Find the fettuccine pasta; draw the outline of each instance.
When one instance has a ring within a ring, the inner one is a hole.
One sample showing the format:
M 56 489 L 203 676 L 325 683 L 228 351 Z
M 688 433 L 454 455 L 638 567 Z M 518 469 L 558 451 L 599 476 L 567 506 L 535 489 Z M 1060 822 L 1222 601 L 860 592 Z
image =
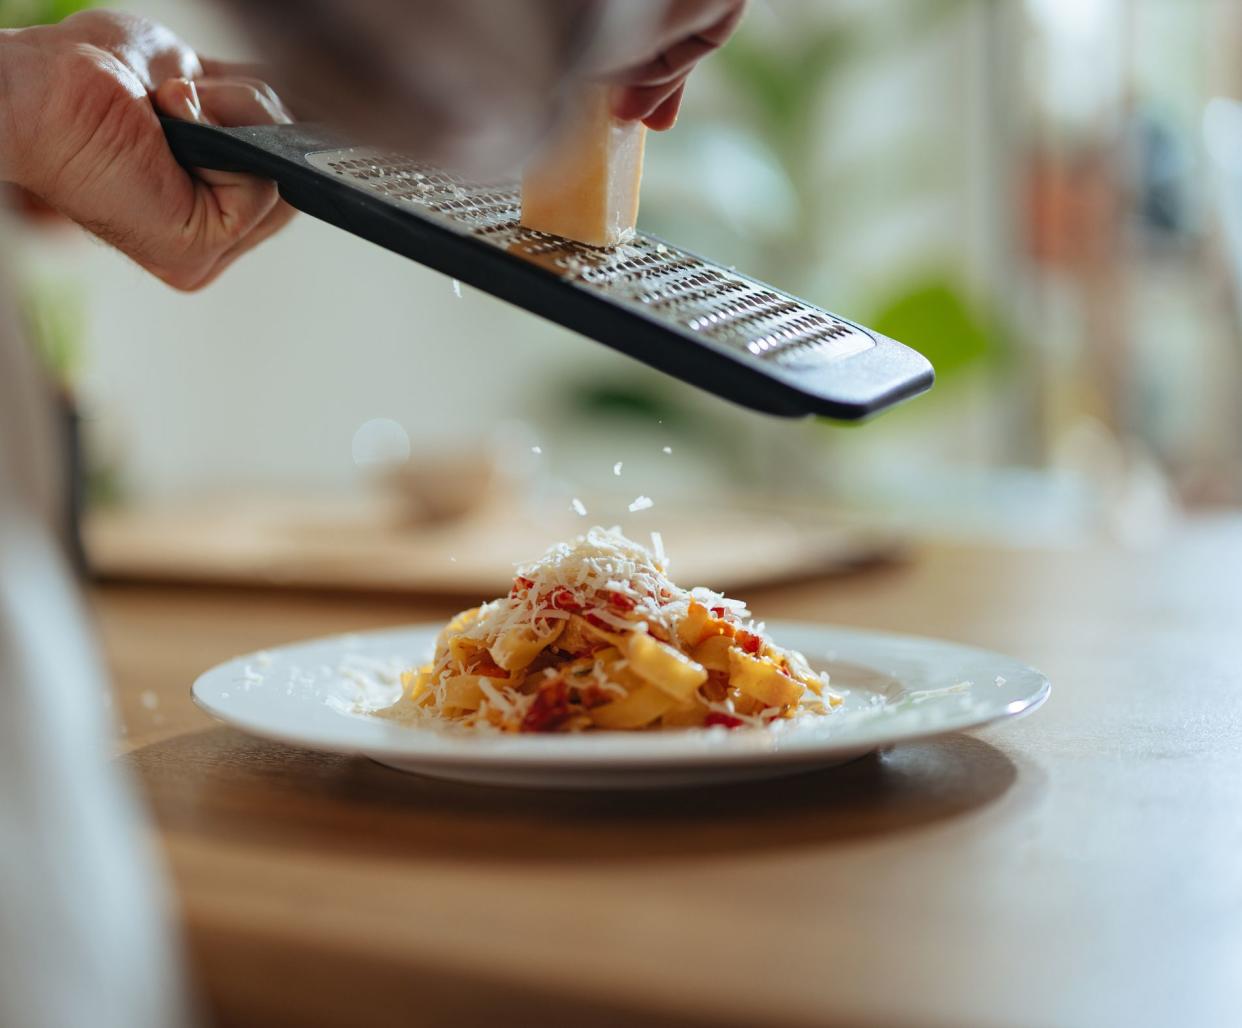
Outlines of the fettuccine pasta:
M 519 569 L 509 595 L 458 614 L 439 634 L 432 663 L 402 675 L 403 695 L 398 704 L 406 712 L 468 726 L 511 732 L 559 732 L 760 726 L 805 714 L 826 715 L 843 701 L 829 689 L 828 674 L 814 672 L 801 654 L 776 646 L 752 620 L 744 604 L 703 588 L 682 589 L 669 580 L 658 536 L 654 552 L 626 538 L 616 529 L 595 528 L 572 543 L 555 545 L 541 560 Z

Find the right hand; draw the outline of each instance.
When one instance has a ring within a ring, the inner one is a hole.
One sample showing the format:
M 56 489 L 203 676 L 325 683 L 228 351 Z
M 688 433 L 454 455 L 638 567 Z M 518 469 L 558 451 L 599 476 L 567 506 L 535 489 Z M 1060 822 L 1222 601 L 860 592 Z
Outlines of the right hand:
M 59 24 L 0 34 L 0 70 L 7 87 L 0 97 L 0 178 L 20 185 L 110 243 L 170 285 L 185 290 L 197 289 L 217 277 L 234 259 L 282 227 L 294 213 L 279 198 L 275 184 L 246 175 L 184 169 L 173 159 L 156 114 L 226 125 L 277 123 L 291 120 L 276 95 L 260 81 L 239 73 L 235 67 L 207 62 L 165 28 L 144 19 L 101 11 L 77 14 Z

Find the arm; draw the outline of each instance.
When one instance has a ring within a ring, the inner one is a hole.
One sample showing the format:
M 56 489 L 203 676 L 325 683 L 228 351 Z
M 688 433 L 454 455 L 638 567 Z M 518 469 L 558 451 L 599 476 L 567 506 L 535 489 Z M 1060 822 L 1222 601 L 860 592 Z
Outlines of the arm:
M 175 162 L 165 142 L 157 114 L 228 124 L 254 124 L 289 120 L 277 97 L 259 81 L 221 74 L 168 31 L 148 21 L 109 12 L 92 12 L 68 18 L 59 25 L 0 33 L 0 178 L 21 185 L 122 251 L 146 269 L 177 288 L 195 289 L 214 279 L 233 259 L 282 226 L 291 214 L 271 184 L 245 176 L 208 172 L 189 173 Z

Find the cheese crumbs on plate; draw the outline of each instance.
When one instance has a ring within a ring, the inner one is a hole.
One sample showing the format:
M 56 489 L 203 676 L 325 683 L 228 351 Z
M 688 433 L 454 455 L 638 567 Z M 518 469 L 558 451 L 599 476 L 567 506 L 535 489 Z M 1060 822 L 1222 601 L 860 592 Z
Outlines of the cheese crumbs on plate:
M 520 568 L 509 595 L 458 614 L 438 636 L 432 663 L 402 675 L 403 696 L 387 713 L 403 720 L 430 720 L 506 732 L 559 732 L 760 726 L 802 715 L 827 715 L 843 701 L 828 688 L 828 675 L 814 672 L 801 654 L 776 646 L 750 618 L 745 605 L 704 588 L 682 589 L 667 577 L 662 542 L 654 536 L 655 553 L 611 529 L 596 528 L 570 543 L 559 544 L 534 563 Z

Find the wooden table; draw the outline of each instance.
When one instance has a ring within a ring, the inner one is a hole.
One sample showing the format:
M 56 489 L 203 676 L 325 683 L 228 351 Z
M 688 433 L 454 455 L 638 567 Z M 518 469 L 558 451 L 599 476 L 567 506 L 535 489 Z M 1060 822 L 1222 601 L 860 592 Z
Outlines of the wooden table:
M 1042 668 L 1055 684 L 1051 702 L 1027 721 L 897 748 L 836 770 L 753 786 L 634 796 L 492 790 L 418 779 L 360 760 L 310 753 L 258 741 L 213 724 L 191 706 L 186 689 L 198 670 L 233 654 L 307 636 L 446 616 L 452 603 L 256 592 L 109 587 L 94 596 L 128 731 L 125 757 L 149 797 L 181 902 L 196 978 L 220 1022 L 241 1025 L 490 1025 L 1225 1026 L 1242 1024 L 1242 519 L 1194 520 L 1155 550 L 1008 551 L 978 547 L 930 547 L 911 564 L 752 596 L 758 613 L 942 636 L 1009 652 Z

